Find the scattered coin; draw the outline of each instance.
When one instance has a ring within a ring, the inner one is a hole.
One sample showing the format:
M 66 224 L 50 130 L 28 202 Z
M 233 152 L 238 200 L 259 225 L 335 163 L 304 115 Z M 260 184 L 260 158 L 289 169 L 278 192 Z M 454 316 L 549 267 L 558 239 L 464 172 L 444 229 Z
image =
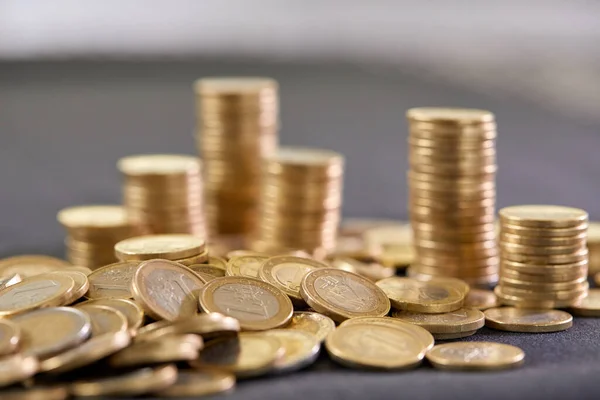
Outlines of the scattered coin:
M 87 276 L 83 273 L 78 271 L 66 269 L 51 272 L 48 274 L 56 274 L 65 275 L 70 277 L 75 281 L 75 285 L 72 291 L 68 300 L 66 300 L 66 304 L 70 304 L 78 300 L 86 294 L 89 288 L 89 282 Z
M 600 289 L 589 289 L 587 296 L 583 298 L 575 304 L 571 306 L 569 310 L 571 314 L 578 316 L 585 317 L 600 317 Z
M 495 329 L 513 332 L 525 332 L 529 333 L 550 332 L 556 332 L 565 330 L 571 327 L 573 323 L 573 319 L 571 315 L 563 311 L 555 310 L 547 310 L 525 309 L 510 307 L 501 307 L 489 309 L 485 311 L 486 326 Z
M 21 340 L 22 334 L 21 330 L 18 325 L 14 323 L 9 320 L 0 320 L 0 357 L 13 353 L 17 350 L 18 347 Z
M 212 255 L 208 257 L 208 264 L 212 265 L 224 271 L 226 271 L 227 267 L 227 262 L 224 258 L 217 256 L 212 256 Z M 211 254 L 212 252 L 212 246 L 211 248 Z
M 169 335 L 155 340 L 142 342 L 136 342 L 132 345 L 111 356 L 107 361 L 111 366 L 120 368 L 131 367 L 136 367 L 155 364 L 195 360 L 203 346 L 203 341 L 200 336 L 193 334 L 185 334 L 181 335 Z
M 524 362 L 525 354 L 522 349 L 515 346 L 505 344 L 490 342 L 457 342 L 438 345 L 428 352 L 426 356 L 433 366 L 441 369 L 464 370 L 495 370 L 511 368 L 521 365 Z
M 75 286 L 74 280 L 70 276 L 41 274 L 29 277 L 20 282 L 5 289 L 0 293 L 0 316 L 8 316 L 44 307 L 60 306 L 68 304 L 72 292 Z
M 485 321 L 484 314 L 479 310 L 468 308 L 461 308 L 461 309 L 446 313 L 436 314 L 430 314 L 405 311 L 394 311 L 392 316 L 406 322 L 420 326 L 433 334 L 446 333 L 455 333 L 472 331 L 479 329 L 484 326 Z
M 319 354 L 320 348 L 320 343 L 317 337 L 310 333 L 296 330 L 280 329 L 275 329 L 263 333 L 268 336 L 272 336 L 278 339 L 285 350 L 283 358 L 276 363 L 275 370 L 279 373 L 287 373 L 299 370 L 308 366 L 315 362 Z
M 200 295 L 199 302 L 202 309 L 206 312 L 216 312 L 236 318 L 243 330 L 264 330 L 277 328 L 286 324 L 291 318 L 293 311 L 293 307 L 289 297 L 276 287 L 268 283 L 255 279 L 236 276 L 229 276 L 215 279 L 207 283 Z
M 306 258 L 289 256 L 274 256 L 264 261 L 259 268 L 259 276 L 264 281 L 270 283 L 278 288 L 288 295 L 294 304 L 306 304 L 303 299 L 300 293 L 300 288 L 303 277 L 310 271 L 320 268 L 326 268 L 326 265 L 318 261 Z
M 390 327 L 401 330 L 406 333 L 416 337 L 422 343 L 423 351 L 429 351 L 434 345 L 434 337 L 430 332 L 423 328 L 414 324 L 402 321 L 398 319 L 387 317 L 358 317 L 344 321 L 340 326 L 352 325 L 356 323 L 361 324 L 381 325 Z
M 201 253 L 205 250 L 205 244 L 203 240 L 192 235 L 182 234 L 163 234 L 159 235 L 149 235 L 130 238 L 117 243 L 115 246 L 115 252 L 121 261 L 139 261 L 157 259 L 162 259 L 171 260 L 192 257 Z
M 95 270 L 88 277 L 90 284 L 86 297 L 90 299 L 111 298 L 132 298 L 133 296 L 130 290 L 131 281 L 136 270 L 139 265 L 138 261 L 126 261 L 124 262 L 117 262 Z
M 464 292 L 453 286 L 444 285 L 441 281 L 430 281 L 424 282 L 409 278 L 397 277 L 391 277 L 379 281 L 375 284 L 383 290 L 390 299 L 392 306 L 397 309 L 411 311 L 429 313 L 440 313 L 453 311 L 462 307 L 464 300 Z
M 15 274 L 19 274 L 22 279 L 26 278 L 44 273 L 62 269 L 71 265 L 68 262 L 57 258 L 43 255 L 20 255 L 6 258 L 0 260 L 0 277 L 5 277 L 12 276 Z
M 92 337 L 96 337 L 108 333 L 114 333 L 128 330 L 127 320 L 124 314 L 112 307 L 102 305 L 90 304 L 87 304 L 76 307 L 90 316 L 92 331 Z
M 97 305 L 110 307 L 122 313 L 127 322 L 127 329 L 131 336 L 135 336 L 138 330 L 142 325 L 144 321 L 144 313 L 141 307 L 136 303 L 128 299 L 112 298 L 102 298 L 95 300 L 89 300 L 78 304 L 76 307 L 79 308 L 86 305 Z
M 469 308 L 474 308 L 480 310 L 484 310 L 490 308 L 499 307 L 500 303 L 494 292 L 490 290 L 476 289 L 471 289 L 465 299 L 464 307 Z
M 259 255 L 240 255 L 231 257 L 227 263 L 226 276 L 239 276 L 253 278 L 259 278 L 259 270 L 261 266 L 268 258 L 267 256 Z
M 326 338 L 335 328 L 335 322 L 330 318 L 324 315 L 315 312 L 301 311 L 297 311 L 293 313 L 290 323 L 284 329 L 306 331 L 316 336 L 319 342 L 323 342 Z
M 471 336 L 478 332 L 476 331 L 478 330 L 474 330 L 470 331 L 466 331 L 453 333 L 432 333 L 433 336 L 435 340 L 451 340 L 463 338 Z
M 33 376 L 38 371 L 38 362 L 36 357 L 22 354 L 15 354 L 0 358 L 0 371 L 3 371 L 0 375 L 0 387 L 10 386 L 11 385 L 25 380 Z
M 136 342 L 156 340 L 169 335 L 194 334 L 202 336 L 206 340 L 217 337 L 230 336 L 240 331 L 240 324 L 237 319 L 214 312 L 212 313 L 204 313 L 185 319 L 173 322 L 167 321 L 159 321 L 146 325 L 140 329 L 136 338 Z
M 384 316 L 389 312 L 390 304 L 388 297 L 382 290 L 369 280 L 353 273 L 332 268 L 320 268 L 307 273 L 302 280 L 300 292 L 307 304 L 317 311 L 328 316 L 338 323 L 350 318 L 364 316 Z
M 202 277 L 201 278 L 207 282 L 215 278 L 222 277 L 226 276 L 226 271 L 214 265 L 208 264 L 193 264 L 187 267 Z
M 157 393 L 156 396 L 163 397 L 189 397 L 204 396 L 223 393 L 227 392 L 234 388 L 236 380 L 233 374 L 216 370 L 179 370 L 176 382 L 171 386 Z

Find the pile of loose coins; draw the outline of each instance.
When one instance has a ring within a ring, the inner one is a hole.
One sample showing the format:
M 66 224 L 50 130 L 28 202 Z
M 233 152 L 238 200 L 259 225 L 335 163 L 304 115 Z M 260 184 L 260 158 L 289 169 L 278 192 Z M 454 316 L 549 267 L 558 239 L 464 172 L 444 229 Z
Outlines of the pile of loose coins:
M 498 251 L 496 246 L 494 226 L 495 212 L 495 176 L 497 168 L 495 144 L 496 126 L 493 114 L 485 110 L 434 108 L 414 108 L 407 111 L 409 130 L 409 158 L 410 168 L 408 175 L 410 220 L 414 235 L 415 263 L 411 265 L 411 273 L 427 276 L 446 276 L 460 278 L 474 285 L 490 285 L 498 280 Z
M 203 163 L 205 208 L 211 237 L 223 234 L 247 234 L 252 232 L 256 225 L 261 177 L 262 160 L 274 152 L 278 144 L 279 113 L 278 86 L 277 82 L 268 78 L 205 78 L 197 81 L 194 86 L 197 100 L 197 139 L 199 150 Z
M 499 245 L 501 252 L 501 279 L 494 291 L 504 304 L 530 308 L 564 308 L 576 303 L 587 295 L 589 286 L 587 281 L 588 271 L 588 251 L 586 247 L 586 233 L 588 226 L 588 214 L 583 210 L 569 207 L 542 205 L 523 205 L 503 208 L 499 211 L 500 221 Z

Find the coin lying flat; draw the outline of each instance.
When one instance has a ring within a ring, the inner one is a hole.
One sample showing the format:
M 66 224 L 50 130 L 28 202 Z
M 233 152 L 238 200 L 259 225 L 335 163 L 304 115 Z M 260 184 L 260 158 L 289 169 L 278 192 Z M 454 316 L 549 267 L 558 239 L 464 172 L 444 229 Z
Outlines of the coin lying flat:
M 397 309 L 411 311 L 429 313 L 440 313 L 453 311 L 462 307 L 464 300 L 464 293 L 455 287 L 432 281 L 424 282 L 409 278 L 395 277 L 391 277 L 379 281 L 375 284 L 383 290 L 390 299 L 392 306 Z
M 353 273 L 332 268 L 320 268 L 307 273 L 301 283 L 301 294 L 306 303 L 316 311 L 325 314 L 335 321 L 340 322 L 350 318 L 362 316 L 384 316 L 389 312 L 390 302 L 387 296 L 382 290 L 369 280 Z
M 205 250 L 205 244 L 203 240 L 193 235 L 181 234 L 163 234 L 161 235 L 149 235 L 130 238 L 117 243 L 115 246 L 115 254 L 122 261 L 147 260 L 163 258 L 171 260 L 192 257 L 201 253 Z
M 212 313 L 202 313 L 190 318 L 173 322 L 167 321 L 159 321 L 146 325 L 140 329 L 136 338 L 136 342 L 149 341 L 155 340 L 170 335 L 193 334 L 199 335 L 208 340 L 215 337 L 230 336 L 240 331 L 240 325 L 237 319 L 214 312 Z
M 469 293 L 471 289 L 468 283 L 461 279 L 449 277 L 434 276 L 430 276 L 426 275 L 416 274 L 416 276 L 410 278 L 420 281 L 429 282 L 439 285 L 456 287 L 465 297 Z
M 268 258 L 268 257 L 261 255 L 238 255 L 230 258 L 227 262 L 226 276 L 239 276 L 253 278 L 259 278 L 259 270 L 261 266 Z
M 223 258 L 218 256 L 214 256 L 210 255 L 208 258 L 208 264 L 213 265 L 218 268 L 224 271 L 226 271 L 227 267 L 227 261 Z M 212 252 L 212 246 L 211 248 L 211 254 Z
M 285 353 L 285 349 L 277 338 L 259 333 L 242 333 L 237 337 L 217 339 L 208 343 L 202 351 L 199 358 L 190 364 L 195 368 L 212 368 L 233 373 L 239 378 L 246 378 L 260 376 L 272 371 L 275 367 L 283 358 Z
M 340 326 L 345 326 L 355 324 L 363 324 L 380 325 L 398 329 L 408 334 L 417 338 L 422 344 L 422 349 L 424 352 L 430 350 L 434 345 L 434 336 L 427 330 L 419 326 L 393 318 L 387 317 L 357 317 L 345 321 L 340 324 Z
M 22 333 L 22 340 L 20 346 L 20 353 L 27 355 L 31 355 L 41 358 L 47 357 L 61 352 L 78 345 L 88 338 L 91 333 L 91 321 L 88 315 L 81 311 L 73 308 L 63 307 L 52 307 L 37 310 L 12 317 L 11 321 L 18 326 Z M 47 329 L 52 326 L 54 329 Z
M 92 330 L 92 337 L 96 337 L 108 333 L 114 333 L 127 330 L 127 320 L 124 314 L 114 308 L 108 306 L 89 304 L 85 304 L 77 307 L 80 310 L 85 312 L 90 317 Z
M 486 326 L 495 329 L 513 332 L 526 332 L 530 333 L 547 332 L 556 332 L 565 330 L 571 327 L 573 323 L 573 319 L 571 315 L 563 311 L 555 310 L 547 310 L 525 309 L 510 307 L 491 308 L 484 312 L 486 320 Z
M 442 369 L 463 370 L 495 370 L 511 368 L 521 365 L 525 357 L 523 350 L 515 346 L 505 344 L 490 342 L 457 342 L 437 345 L 425 355 L 434 367 Z
M 193 334 L 185 334 L 181 335 L 170 335 L 151 341 L 141 342 L 137 342 L 125 349 L 113 355 L 108 359 L 108 363 L 112 366 L 121 368 L 126 367 L 136 367 L 155 364 L 174 362 L 195 360 L 203 346 L 203 341 L 200 336 Z
M 60 306 L 68 303 L 72 292 L 75 286 L 74 280 L 70 277 L 56 274 L 52 275 L 43 274 L 30 277 L 25 279 L 21 282 L 4 289 L 0 294 L 0 316 L 8 316 L 44 307 Z
M 263 333 L 268 336 L 272 336 L 278 339 L 285 350 L 285 353 L 282 359 L 276 363 L 275 370 L 279 373 L 287 373 L 299 370 L 308 366 L 315 362 L 319 354 L 320 348 L 320 343 L 316 336 L 307 332 L 284 329 L 276 329 Z
M 111 298 L 132 298 L 133 296 L 130 290 L 131 281 L 136 270 L 139 265 L 138 261 L 126 261 L 124 262 L 117 262 L 95 270 L 88 277 L 90 284 L 86 297 L 90 299 Z
M 300 287 L 303 277 L 309 272 L 316 269 L 328 267 L 326 265 L 318 261 L 306 258 L 290 256 L 275 256 L 268 259 L 262 263 L 259 269 L 259 275 L 261 279 L 274 285 L 287 294 L 294 303 L 305 304 L 300 293 Z
M 230 316 L 238 320 L 243 330 L 264 330 L 277 328 L 286 324 L 291 318 L 293 311 L 293 307 L 289 297 L 276 287 L 268 283 L 256 279 L 232 276 L 215 279 L 206 284 L 200 296 L 199 301 L 201 308 L 206 312 L 215 312 Z
M 485 321 L 483 313 L 479 310 L 467 308 L 464 308 L 447 313 L 433 314 L 419 313 L 407 311 L 394 311 L 392 314 L 393 318 L 397 318 L 402 321 L 418 325 L 433 334 L 444 333 L 454 333 L 471 331 L 479 329 L 484 326 Z
M 569 207 L 548 205 L 521 205 L 503 208 L 499 212 L 500 219 L 505 223 L 511 225 L 516 225 L 521 227 L 542 228 L 567 228 L 576 226 L 588 220 L 588 213 L 581 209 Z
M 170 386 L 176 382 L 177 376 L 177 367 L 171 364 L 164 365 L 152 368 L 148 367 L 112 376 L 88 380 L 76 381 L 70 385 L 70 392 L 75 396 L 87 397 L 120 396 L 137 396 L 162 390 Z
M 470 331 L 465 331 L 453 333 L 432 333 L 433 336 L 435 340 L 451 340 L 463 338 L 471 336 L 478 332 L 476 331 L 478 330 L 474 330 Z
M 198 309 L 197 300 L 198 292 L 206 283 L 197 275 L 187 268 L 175 262 L 157 259 L 144 262 L 138 266 L 131 284 L 131 288 L 135 299 L 144 309 L 147 314 L 156 319 L 176 320 L 190 317 L 197 314 Z
M 18 347 L 21 340 L 22 334 L 21 330 L 18 325 L 8 320 L 0 320 L 0 357 L 13 353 L 17 350 Z
M 0 260 L 0 277 L 12 276 L 14 274 L 19 274 L 21 278 L 25 278 L 60 269 L 71 265 L 66 261 L 53 257 L 41 255 L 21 255 L 5 258 Z
M 188 397 L 205 396 L 213 394 L 223 393 L 227 392 L 235 387 L 235 377 L 233 374 L 216 370 L 179 370 L 176 383 L 166 389 L 156 393 L 156 396 L 163 397 Z
M 38 362 L 36 356 L 28 356 L 21 354 L 15 354 L 0 358 L 0 387 L 8 386 L 27 379 L 34 375 L 38 370 Z
M 132 337 L 136 335 L 138 329 L 142 326 L 144 318 L 144 312 L 138 304 L 128 299 L 112 298 L 102 298 L 95 300 L 90 300 L 80 303 L 74 307 L 78 308 L 87 305 L 97 305 L 110 307 L 122 313 L 126 319 L 127 325 L 127 329 Z
M 291 321 L 284 329 L 305 331 L 316 336 L 319 342 L 323 342 L 328 335 L 335 329 L 335 322 L 330 318 L 322 314 L 314 312 L 297 311 L 293 313 Z
M 600 289 L 589 289 L 587 296 L 582 299 L 574 305 L 570 307 L 569 311 L 573 314 L 577 316 L 588 317 L 600 317 Z
M 201 278 L 207 282 L 215 278 L 220 277 L 225 277 L 226 271 L 214 265 L 208 264 L 192 264 L 187 267 L 202 277 Z
M 474 308 L 480 310 L 484 310 L 490 308 L 499 307 L 500 303 L 497 297 L 492 290 L 475 289 L 471 289 L 465 299 L 464 307 L 469 308 Z
M 75 285 L 72 291 L 68 300 L 66 300 L 66 304 L 70 304 L 76 301 L 82 297 L 86 294 L 89 288 L 89 282 L 87 277 L 84 273 L 73 270 L 63 269 L 59 270 L 48 273 L 53 274 L 65 275 L 70 277 L 75 281 Z
M 354 368 L 399 369 L 413 367 L 419 365 L 425 354 L 422 341 L 406 331 L 389 326 L 378 324 L 352 323 L 339 327 L 328 336 L 325 342 L 326 348 L 332 359 L 342 365 Z

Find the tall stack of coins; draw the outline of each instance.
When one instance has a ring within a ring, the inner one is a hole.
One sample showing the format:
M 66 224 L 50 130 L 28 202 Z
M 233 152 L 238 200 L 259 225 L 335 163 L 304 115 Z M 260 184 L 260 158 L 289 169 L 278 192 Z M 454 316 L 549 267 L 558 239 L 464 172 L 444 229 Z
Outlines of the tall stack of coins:
M 256 225 L 258 200 L 260 184 L 262 159 L 274 152 L 278 144 L 278 86 L 276 81 L 266 78 L 205 78 L 197 81 L 194 86 L 197 99 L 198 128 L 197 139 L 203 164 L 204 178 L 204 192 L 209 230 L 212 236 L 223 234 L 246 234 L 252 231 Z
M 342 202 L 342 190 L 344 163 L 344 158 L 341 154 L 329 151 L 304 148 L 281 148 L 278 152 L 269 157 L 265 161 L 259 212 L 259 220 L 255 235 L 249 246 L 254 250 L 268 252 L 296 250 L 304 250 L 314 254 L 327 254 L 335 249 Z
M 139 229 L 127 216 L 126 210 L 122 206 L 112 205 L 92 205 L 66 208 L 58 213 L 57 218 L 67 231 L 67 236 L 65 240 L 67 258 L 72 264 L 93 269 L 116 261 L 114 246 L 117 242 L 139 234 Z
M 499 241 L 501 260 L 500 282 L 495 291 L 502 303 L 527 308 L 563 308 L 571 305 L 587 295 L 588 289 L 587 277 L 588 265 L 588 251 L 586 247 L 586 234 L 588 226 L 588 214 L 584 210 L 568 207 L 544 205 L 524 205 L 502 208 L 499 213 L 501 226 Z
M 496 126 L 493 114 L 485 110 L 440 108 L 414 108 L 407 111 L 409 130 L 409 209 L 416 257 L 411 267 L 411 276 L 446 276 L 460 278 L 473 285 L 490 285 L 498 280 L 498 252 L 495 241 L 494 221 L 496 158 L 495 142 Z
M 152 234 L 187 233 L 203 238 L 206 236 L 206 230 L 202 196 L 202 188 L 201 165 L 198 158 L 186 155 L 166 154 L 155 154 L 153 155 L 139 155 L 126 157 L 119 160 L 118 167 L 123 175 L 123 191 L 124 203 L 130 219 L 143 229 L 143 233 Z

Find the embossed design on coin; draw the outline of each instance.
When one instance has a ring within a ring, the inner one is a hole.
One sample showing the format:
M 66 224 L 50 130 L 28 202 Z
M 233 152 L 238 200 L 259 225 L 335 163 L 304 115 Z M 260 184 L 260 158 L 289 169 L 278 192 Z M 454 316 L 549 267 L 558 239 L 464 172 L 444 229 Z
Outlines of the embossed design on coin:
M 530 309 L 525 309 L 510 307 L 491 308 L 484 312 L 486 320 L 486 326 L 495 329 L 516 332 L 554 332 L 566 330 L 572 326 L 573 322 L 572 316 L 566 312 L 558 310 Z
M 432 281 L 419 281 L 410 278 L 394 277 L 390 277 L 377 282 L 376 285 L 383 290 L 390 299 L 392 306 L 396 309 L 429 313 L 436 313 L 447 312 L 459 309 L 462 305 L 464 300 L 464 293 L 455 287 L 446 285 Z
M 93 271 L 88 277 L 90 286 L 86 297 L 91 299 L 108 298 L 132 298 L 133 296 L 130 290 L 131 281 L 136 270 L 140 262 L 131 262 L 127 261 L 111 264 Z
M 314 312 L 294 312 L 290 324 L 285 327 L 285 329 L 305 331 L 310 333 L 316 336 L 319 342 L 323 342 L 328 335 L 335 329 L 335 322 L 330 318 L 324 315 Z
M 199 291 L 204 285 L 204 281 L 193 272 L 185 267 L 175 262 L 157 259 L 144 262 L 138 268 L 134 275 L 131 287 L 135 298 L 149 315 L 156 319 L 165 319 L 171 321 L 192 316 L 198 313 L 197 297 Z
M 69 300 L 69 297 L 75 286 L 75 282 L 71 277 L 60 275 L 53 275 L 43 274 L 30 277 L 17 284 L 11 286 L 0 292 L 0 316 L 14 315 L 15 314 L 38 308 L 63 305 Z
M 322 268 L 326 268 L 327 266 L 315 260 L 300 257 L 288 256 L 276 256 L 268 259 L 260 266 L 259 274 L 261 279 L 274 285 L 280 289 L 289 296 L 293 301 L 300 302 L 304 302 L 300 293 L 301 282 L 304 276 L 309 272 L 315 269 Z
M 245 255 L 243 256 L 236 256 L 231 258 L 227 263 L 227 276 L 240 276 L 252 278 L 258 278 L 259 274 L 259 270 L 261 265 L 269 258 L 265 256 L 253 255 Z
M 485 322 L 484 315 L 480 310 L 467 308 L 463 308 L 447 313 L 433 314 L 419 313 L 407 311 L 393 311 L 392 316 L 405 322 L 411 323 L 420 326 L 425 329 L 434 334 L 439 333 L 452 333 L 470 331 L 482 328 Z
M 21 255 L 5 258 L 0 260 L 0 277 L 12 276 L 14 274 L 19 274 L 21 278 L 25 278 L 56 270 L 70 266 L 68 262 L 57 258 L 41 255 Z
M 199 254 L 203 252 L 205 248 L 205 244 L 203 240 L 192 235 L 182 234 L 164 234 L 160 235 L 151 235 L 135 237 L 123 240 L 115 245 L 115 253 L 122 261 L 141 260 L 148 260 L 160 258 L 164 258 L 173 260 L 191 257 Z
M 435 346 L 432 350 L 427 353 L 426 357 L 435 367 L 443 369 L 478 370 L 495 370 L 515 367 L 522 364 L 526 354 L 519 348 L 515 346 L 505 344 L 490 342 L 455 342 Z

